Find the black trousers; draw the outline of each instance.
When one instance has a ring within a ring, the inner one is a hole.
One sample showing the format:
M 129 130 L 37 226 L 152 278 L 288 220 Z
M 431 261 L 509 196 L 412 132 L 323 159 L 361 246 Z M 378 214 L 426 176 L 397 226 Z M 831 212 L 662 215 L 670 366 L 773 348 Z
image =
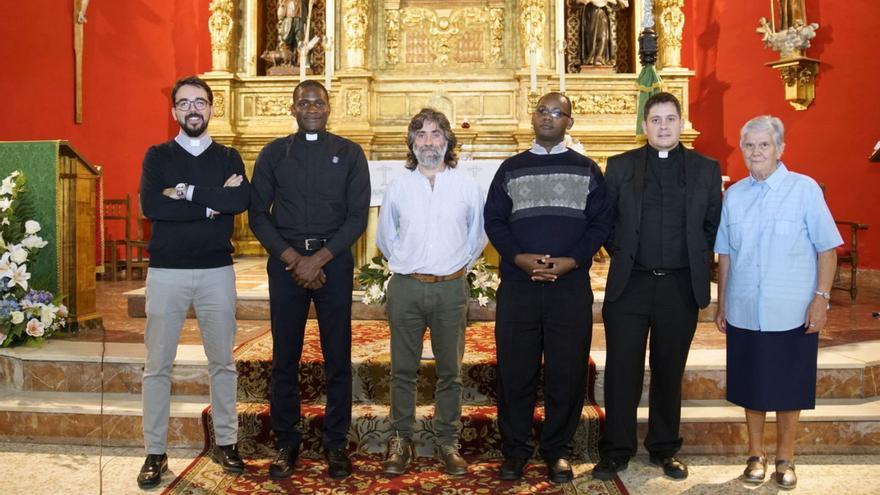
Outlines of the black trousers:
M 503 457 L 530 458 L 535 450 L 530 441 L 543 355 L 545 418 L 539 441 L 539 453 L 548 460 L 571 456 L 572 440 L 582 413 L 592 332 L 592 291 L 585 273 L 551 283 L 539 283 L 528 281 L 502 281 L 497 294 L 496 327 L 495 331 L 498 368 L 498 410 Z
M 603 311 L 607 350 L 604 385 L 606 418 L 600 444 L 601 457 L 629 458 L 637 452 L 637 410 L 643 386 L 646 345 L 650 340 L 650 358 L 649 424 L 644 446 L 652 455 L 662 457 L 672 456 L 681 448 L 682 442 L 679 432 L 681 412 L 681 384 L 691 342 L 695 332 L 698 314 L 688 271 L 684 270 L 664 275 L 655 275 L 650 272 L 633 271 L 625 291 L 616 302 L 604 302 Z
M 271 380 L 271 420 L 278 447 L 299 446 L 303 435 L 298 426 L 300 415 L 299 367 L 303 346 L 305 326 L 311 301 L 315 302 L 320 332 L 320 340 L 324 363 L 327 396 L 324 423 L 323 445 L 326 450 L 345 447 L 351 419 L 352 394 L 351 341 L 351 299 L 353 280 L 353 257 L 347 252 L 330 261 L 323 269 L 327 278 L 326 284 L 318 290 L 307 290 L 295 283 L 290 272 L 285 271 L 283 262 L 270 256 L 267 266 L 269 285 L 271 322 L 273 341 L 273 362 Z M 307 255 L 312 253 L 303 251 Z

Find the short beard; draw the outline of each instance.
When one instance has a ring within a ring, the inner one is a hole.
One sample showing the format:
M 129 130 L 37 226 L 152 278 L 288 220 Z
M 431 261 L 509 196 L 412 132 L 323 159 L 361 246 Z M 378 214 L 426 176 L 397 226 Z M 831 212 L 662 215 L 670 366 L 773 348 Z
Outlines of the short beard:
M 177 120 L 181 128 L 186 135 L 193 138 L 201 136 L 206 130 L 208 125 L 208 121 L 202 115 L 195 113 L 190 113 L 185 116 L 182 120 Z M 186 122 L 191 116 L 196 116 L 202 119 L 202 124 L 198 127 L 194 129 L 188 127 Z
M 447 150 L 448 145 L 444 145 L 443 149 L 439 149 L 432 147 L 429 148 L 425 147 L 421 149 L 415 149 L 414 153 L 418 161 L 418 165 L 429 170 L 433 170 L 439 167 L 444 161 L 445 154 Z

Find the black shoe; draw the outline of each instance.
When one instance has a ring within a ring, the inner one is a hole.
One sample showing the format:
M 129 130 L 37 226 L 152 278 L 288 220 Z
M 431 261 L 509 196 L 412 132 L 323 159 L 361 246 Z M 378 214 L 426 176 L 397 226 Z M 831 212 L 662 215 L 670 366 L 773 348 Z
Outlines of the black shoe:
M 349 457 L 343 448 L 328 450 L 325 451 L 324 455 L 328 465 L 328 473 L 329 477 L 336 479 L 344 478 L 352 474 L 353 469 Z
M 688 470 L 687 465 L 675 457 L 673 456 L 663 458 L 652 456 L 650 456 L 650 461 L 651 463 L 662 467 L 665 475 L 674 479 L 684 479 L 688 477 Z
M 553 484 L 563 484 L 572 481 L 573 477 L 573 472 L 569 461 L 565 458 L 559 458 L 555 460 L 547 460 L 548 478 Z
M 220 446 L 218 445 L 213 448 L 211 454 L 211 459 L 222 467 L 223 471 L 230 474 L 242 474 L 244 471 L 244 463 L 237 450 L 237 445 L 234 444 L 226 446 Z
M 592 473 L 592 478 L 606 481 L 614 479 L 617 473 L 627 469 L 628 465 L 628 459 L 624 458 L 604 457 L 594 466 Z
M 505 458 L 499 470 L 498 474 L 499 480 L 512 481 L 520 479 L 523 475 L 524 468 L 527 464 L 527 459 L 512 457 Z
M 168 469 L 166 454 L 148 454 L 137 478 L 137 483 L 140 488 L 151 488 L 157 486 L 161 481 L 161 474 Z
M 294 447 L 283 447 L 278 450 L 275 458 L 270 465 L 269 470 L 269 477 L 274 480 L 280 480 L 289 477 L 293 474 L 295 465 L 298 455 L 298 446 Z

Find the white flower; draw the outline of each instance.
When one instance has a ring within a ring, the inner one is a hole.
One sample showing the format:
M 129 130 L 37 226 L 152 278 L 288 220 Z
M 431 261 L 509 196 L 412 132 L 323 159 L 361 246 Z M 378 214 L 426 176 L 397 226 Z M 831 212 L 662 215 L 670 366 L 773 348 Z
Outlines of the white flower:
M 29 335 L 35 337 L 39 337 L 44 335 L 44 325 L 38 320 L 33 318 L 28 321 L 25 332 Z
M 7 176 L 0 184 L 0 195 L 10 195 L 14 193 L 14 189 L 15 183 L 13 176 Z
M 27 261 L 28 253 L 26 250 L 19 245 L 15 244 L 8 247 L 9 259 L 13 262 L 19 265 Z
M 0 258 L 0 278 L 5 277 L 3 276 L 8 276 L 7 273 L 11 267 L 10 254 L 9 252 L 5 252 Z
M 11 311 L 10 314 L 12 324 L 17 324 L 15 325 L 22 323 L 24 320 L 25 314 L 21 311 Z M 1 343 L 3 341 L 1 340 L 0 340 Z
M 59 317 L 66 318 L 68 315 L 68 309 L 64 304 L 60 304 L 57 309 L 57 313 Z
M 37 235 L 28 235 L 22 240 L 21 245 L 28 249 L 40 248 L 45 247 L 48 243 L 39 236 Z
M 57 309 L 54 305 L 47 305 L 42 308 L 40 315 L 40 320 L 42 324 L 46 327 L 51 326 L 55 318 L 55 314 Z
M 9 176 L 10 177 L 17 177 L 21 174 L 20 173 L 18 170 L 14 170 L 16 171 L 11 172 Z
M 30 235 L 35 234 L 41 230 L 41 226 L 38 221 L 31 220 L 25 221 L 25 232 Z
M 11 263 L 8 271 L 3 275 L 9 277 L 10 279 L 7 285 L 10 289 L 17 285 L 21 286 L 24 290 L 28 290 L 28 281 L 31 277 L 31 274 L 27 272 L 27 266 L 25 265 L 18 266 L 14 263 Z
M 488 297 L 484 295 L 480 295 L 477 299 L 478 304 L 482 307 L 486 307 L 487 306 L 489 302 L 489 298 Z
M 0 221 L 0 225 L 10 225 L 10 221 L 9 221 L 8 217 L 3 217 L 2 221 Z
M 6 339 L 7 335 L 7 334 L 0 332 L 0 344 L 1 346 Z
M 4 211 L 8 210 L 11 206 L 12 205 L 12 201 L 8 198 L 6 197 L 2 197 L 4 198 L 0 198 L 0 211 Z

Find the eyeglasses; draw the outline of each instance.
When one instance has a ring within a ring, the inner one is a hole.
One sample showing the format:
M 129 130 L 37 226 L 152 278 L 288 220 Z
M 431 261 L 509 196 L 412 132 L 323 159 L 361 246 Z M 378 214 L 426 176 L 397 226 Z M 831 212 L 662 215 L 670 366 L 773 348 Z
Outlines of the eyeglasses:
M 179 100 L 175 103 L 175 108 L 180 111 L 187 111 L 194 107 L 197 111 L 203 111 L 209 106 L 209 102 L 206 100 L 201 98 L 197 98 L 193 100 L 183 99 Z
M 549 109 L 545 106 L 541 106 L 536 108 L 536 113 L 541 116 L 544 117 L 550 116 L 554 119 L 558 119 L 563 116 L 570 117 L 570 114 L 563 112 L 560 108 Z

